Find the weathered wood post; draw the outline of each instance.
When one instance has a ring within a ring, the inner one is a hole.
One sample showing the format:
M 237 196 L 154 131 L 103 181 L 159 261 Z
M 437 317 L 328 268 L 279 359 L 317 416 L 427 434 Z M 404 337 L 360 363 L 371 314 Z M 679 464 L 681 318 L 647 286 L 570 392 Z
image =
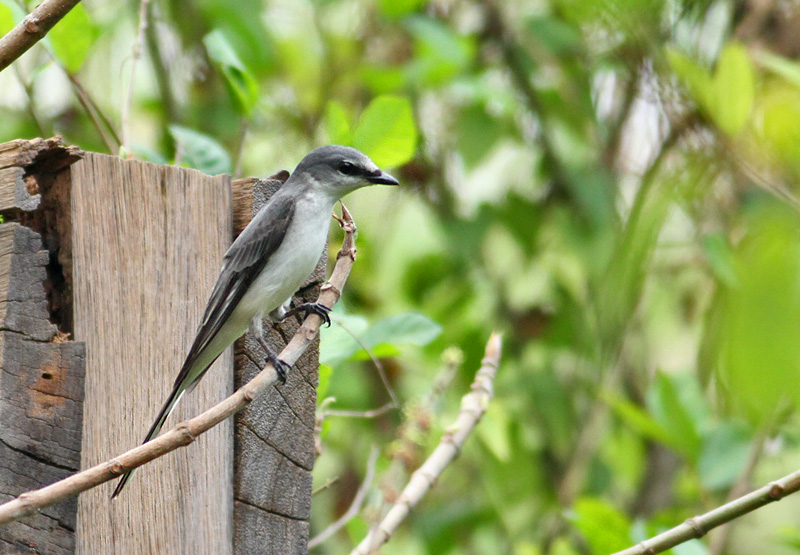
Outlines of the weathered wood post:
M 79 469 L 80 459 L 84 363 L 84 347 L 82 343 L 63 341 L 70 329 L 67 311 L 58 308 L 67 285 L 59 261 L 69 247 L 50 239 L 48 251 L 42 245 L 42 235 L 19 223 L 24 220 L 44 232 L 63 226 L 63 218 L 42 200 L 39 189 L 47 186 L 56 195 L 68 178 L 68 166 L 83 154 L 79 149 L 65 147 L 55 140 L 18 141 L 0 144 L 0 210 L 8 223 L 0 224 L 0 500 L 5 501 L 26 491 L 61 479 Z M 47 509 L 32 517 L 0 528 L 0 552 L 68 554 L 75 551 L 76 499 Z
M 60 149 L 61 155 L 39 154 L 2 166 L 3 151 L 32 149 L 29 140 L 12 147 L 0 144 L 0 211 L 35 230 L 13 222 L 0 227 L 0 317 L 6 317 L 0 335 L 0 500 L 49 483 L 77 469 L 108 459 L 139 442 L 168 392 L 192 340 L 224 252 L 232 240 L 234 213 L 232 187 L 228 176 L 209 177 L 197 171 L 92 153 L 83 154 L 51 140 L 42 152 Z M 0 531 L 0 550 L 25 547 L 25 553 L 305 553 L 308 535 L 317 353 L 308 351 L 285 387 L 281 385 L 238 417 L 235 445 L 232 422 L 223 423 L 190 446 L 143 467 L 118 499 L 110 501 L 111 483 L 84 493 L 76 503 L 65 503 Z M 263 363 L 263 356 L 252 342 L 238 344 L 236 373 L 230 352 L 219 359 L 193 393 L 186 396 L 167 426 L 213 405 L 243 381 Z M 241 181 L 236 188 L 237 224 L 242 226 L 276 182 Z M 26 276 L 28 309 L 15 304 L 20 274 Z M 65 447 L 41 439 L 59 428 L 71 442 Z M 48 357 L 28 355 L 19 344 L 23 340 L 39 346 Z M 57 342 L 65 338 L 48 319 L 58 319 L 63 332 L 74 333 L 75 341 Z M 13 190 L 2 186 L 5 167 L 13 170 Z M 290 322 L 273 332 L 275 342 L 293 326 Z M 37 231 L 50 252 L 39 252 Z M 47 465 L 47 472 L 36 468 L 34 462 Z
M 255 553 L 296 554 L 307 553 L 311 507 L 312 468 L 316 457 L 313 434 L 315 423 L 316 395 L 319 361 L 318 341 L 302 355 L 284 385 L 278 385 L 235 417 L 234 506 L 234 551 L 236 555 L 247 555 Z M 289 175 L 281 172 L 268 180 L 245 179 L 234 182 L 234 196 L 237 200 L 237 214 L 254 215 Z M 235 346 L 236 365 L 235 386 L 239 387 L 255 375 L 263 364 L 264 356 L 260 346 L 248 335 Z M 301 301 L 314 301 L 319 295 L 319 286 L 325 281 L 327 256 L 322 257 L 314 273 L 300 293 Z M 264 325 L 270 332 L 267 342 L 277 352 L 297 329 L 298 323 L 291 319 L 276 328 Z M 249 217 L 235 217 L 237 232 L 249 221 Z

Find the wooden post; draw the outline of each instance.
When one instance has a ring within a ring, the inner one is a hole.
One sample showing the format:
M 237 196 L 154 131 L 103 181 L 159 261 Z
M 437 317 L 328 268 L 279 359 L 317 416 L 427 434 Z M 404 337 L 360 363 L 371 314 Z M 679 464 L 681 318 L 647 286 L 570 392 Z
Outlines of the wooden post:
M 0 225 L 0 479 L 0 501 L 49 483 L 138 445 L 171 388 L 196 329 L 235 226 L 240 230 L 288 175 L 284 172 L 271 181 L 240 180 L 233 189 L 228 176 L 209 177 L 197 171 L 78 151 L 55 139 L 0 143 L 0 212 L 14 222 Z M 232 422 L 225 422 L 189 446 L 141 468 L 121 496 L 111 502 L 112 482 L 0 530 L 0 551 L 48 554 L 171 553 L 213 554 L 306 553 L 309 529 L 318 353 L 316 347 L 304 354 L 287 381 L 237 417 L 235 441 Z M 168 426 L 208 408 L 245 381 L 263 364 L 264 356 L 256 343 L 248 339 L 236 343 L 236 376 L 230 351 L 221 357 L 168 421 Z M 298 325 L 293 321 L 271 329 L 270 343 L 278 350 Z M 325 274 L 325 256 L 301 297 L 313 301 Z
M 86 342 L 86 379 L 81 467 L 104 461 L 140 442 L 173 384 L 194 335 L 232 233 L 232 202 L 229 176 L 210 177 L 193 170 L 90 153 L 73 167 L 71 193 L 75 338 Z M 200 437 L 192 446 L 160 459 L 140 470 L 120 497 L 110 500 L 112 482 L 80 495 L 78 509 L 78 549 L 80 553 L 229 554 L 232 543 L 232 423 L 226 422 Z M 166 425 L 194 415 L 225 398 L 232 390 L 232 360 L 228 353 L 219 359 L 191 395 L 186 395 Z
M 0 208 L 7 219 L 24 219 L 35 223 L 51 247 L 51 255 L 43 247 L 41 234 L 15 222 L 0 225 L 0 381 L 0 501 L 5 501 L 25 491 L 52 483 L 79 469 L 80 456 L 84 365 L 84 344 L 65 340 L 70 322 L 54 321 L 54 308 L 65 285 L 58 258 L 62 250 L 48 230 L 56 225 L 57 215 L 43 207 L 41 190 L 69 177 L 68 166 L 83 154 L 77 149 L 64 147 L 57 139 L 31 141 L 18 140 L 0 145 Z M 74 552 L 75 499 L 49 508 L 30 518 L 0 528 L 0 553 L 70 554 Z M 37 210 L 37 216 L 25 211 Z
M 312 470 L 315 460 L 314 431 L 319 360 L 318 342 L 314 344 L 300 359 L 289 374 L 286 385 L 279 384 L 263 397 L 255 401 L 235 418 L 234 498 L 234 554 L 239 555 L 262 553 L 293 555 L 307 553 L 310 526 Z M 234 182 L 234 197 L 236 201 L 235 221 L 236 231 L 240 231 L 288 177 L 288 173 L 282 172 L 267 180 L 244 179 Z M 235 344 L 235 377 L 236 387 L 248 381 L 263 365 L 264 355 L 260 346 L 249 335 Z M 294 333 L 299 325 L 295 320 L 289 320 L 276 327 L 265 321 L 268 343 L 277 353 Z M 316 270 L 298 296 L 297 302 L 316 301 L 320 285 L 326 278 L 327 256 L 320 252 L 321 258 Z

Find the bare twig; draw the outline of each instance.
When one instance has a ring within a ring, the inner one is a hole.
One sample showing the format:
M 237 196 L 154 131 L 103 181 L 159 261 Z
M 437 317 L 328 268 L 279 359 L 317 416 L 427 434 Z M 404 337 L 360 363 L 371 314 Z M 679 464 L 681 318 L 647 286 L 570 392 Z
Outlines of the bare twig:
M 169 71 L 165 63 L 161 50 L 161 42 L 163 38 L 158 35 L 154 14 L 154 6 L 151 2 L 148 13 L 148 23 L 145 29 L 146 44 L 150 53 L 149 58 L 153 66 L 156 82 L 159 90 L 162 109 L 159 113 L 160 117 L 161 134 L 165 137 L 168 132 L 168 124 L 178 120 L 178 112 L 177 103 L 172 88 Z
M 316 495 L 329 488 L 339 480 L 339 476 L 329 479 L 322 485 L 312 491 L 312 497 Z
M 43 508 L 57 503 L 119 476 L 180 447 L 190 444 L 198 436 L 244 408 L 261 395 L 278 379 L 273 365 L 268 364 L 255 377 L 223 401 L 198 416 L 179 424 L 164 434 L 151 441 L 109 460 L 43 488 L 23 493 L 17 498 L 0 505 L 0 524 L 10 522 L 35 513 Z M 343 209 L 345 237 L 333 271 L 328 281 L 322 288 L 317 302 L 330 308 L 338 301 L 356 256 L 356 250 L 354 240 L 356 228 L 349 213 Z M 323 321 L 319 316 L 311 313 L 278 357 L 292 366 L 315 338 Z
M 138 60 L 141 58 L 143 45 L 145 40 L 145 35 L 148 24 L 148 10 L 149 0 L 141 0 L 139 12 L 139 24 L 137 38 L 133 48 L 130 75 L 127 93 L 123 104 L 121 117 L 122 123 L 121 136 L 122 134 L 122 142 L 121 146 L 127 151 L 129 151 L 130 143 L 130 112 L 132 104 L 135 79 L 135 74 Z
M 308 546 L 309 549 L 315 547 L 337 532 L 359 513 L 366 497 L 368 491 L 374 478 L 379 451 L 378 447 L 372 447 L 368 460 L 364 479 L 359 487 L 353 500 L 347 511 L 338 519 L 309 541 Z
M 323 418 L 330 416 L 360 418 L 375 418 L 382 415 L 391 410 L 397 408 L 393 403 L 388 403 L 376 409 L 362 411 L 330 409 L 323 412 Z
M 88 92 L 83 86 L 75 75 L 70 72 L 63 65 L 61 66 L 74 88 L 79 102 L 86 112 L 93 124 L 100 134 L 110 154 L 116 154 L 122 144 L 111 123 Z M 117 144 L 115 149 L 114 142 Z
M 680 525 L 630 548 L 619 552 L 614 555 L 655 555 L 687 541 L 701 537 L 714 528 L 755 510 L 763 506 L 781 499 L 800 490 L 800 469 L 776 481 L 771 482 L 763 487 L 722 506 L 716 508 L 702 515 L 691 518 Z
M 747 460 L 738 478 L 728 493 L 726 502 L 731 502 L 745 494 L 751 487 L 752 477 L 761 458 L 764 453 L 764 448 L 767 441 L 776 431 L 786 412 L 791 410 L 791 403 L 784 397 L 776 406 L 772 415 L 757 432 L 752 440 Z M 720 555 L 727 552 L 728 537 L 732 529 L 732 526 L 725 526 L 715 531 L 709 538 L 710 550 L 711 555 Z
M 24 78 L 20 69 L 19 65 L 15 65 L 14 69 L 18 80 L 22 86 L 25 92 L 27 100 L 26 105 L 26 109 L 28 113 L 38 130 L 39 134 L 43 137 L 51 135 L 44 127 L 41 120 L 36 111 L 34 98 L 33 81 Z
M 352 551 L 350 555 L 365 555 L 376 552 L 387 541 L 409 513 L 412 507 L 416 506 L 433 485 L 445 469 L 459 453 L 467 438 L 483 415 L 493 394 L 493 381 L 499 365 L 501 350 L 501 335 L 495 332 L 489 339 L 482 364 L 471 387 L 471 392 L 464 396 L 459 414 L 454 425 L 449 428 L 432 454 L 413 475 L 396 502 L 391 507 L 379 525 L 372 528 L 364 540 Z
M 32 46 L 44 37 L 48 31 L 70 11 L 81 0 L 45 0 L 40 4 L 15 27 L 0 39 L 0 72 L 6 68 L 23 54 Z
M 370 349 L 361 339 L 357 334 L 340 320 L 332 316 L 332 320 L 349 334 L 369 356 L 376 368 L 383 384 L 392 401 L 393 408 L 399 408 L 400 404 L 390 384 L 384 368 L 379 359 L 374 355 Z

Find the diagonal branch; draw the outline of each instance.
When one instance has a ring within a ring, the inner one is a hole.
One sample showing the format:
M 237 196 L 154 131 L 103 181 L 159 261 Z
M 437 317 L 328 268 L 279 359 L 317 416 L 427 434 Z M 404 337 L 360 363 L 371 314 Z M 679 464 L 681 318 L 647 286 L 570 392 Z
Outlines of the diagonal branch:
M 0 71 L 6 68 L 46 35 L 48 31 L 70 11 L 81 0 L 45 0 L 9 32 L 0 39 Z
M 614 555 L 655 555 L 687 541 L 701 537 L 711 530 L 770 503 L 780 500 L 787 496 L 800 490 L 800 469 L 776 481 L 769 483 L 761 488 L 712 510 L 702 515 L 691 518 L 680 525 L 625 550 L 619 552 Z
M 35 513 L 43 508 L 62 501 L 101 484 L 170 452 L 193 442 L 195 438 L 247 406 L 277 381 L 277 375 L 272 365 L 268 364 L 251 380 L 226 399 L 198 416 L 180 423 L 166 433 L 151 441 L 128 451 L 116 457 L 43 488 L 23 493 L 17 498 L 0 505 L 0 524 L 7 523 Z M 342 206 L 345 236 L 342 247 L 337 256 L 337 261 L 329 280 L 322 288 L 317 302 L 330 308 L 338 301 L 356 256 L 356 250 L 354 240 L 356 227 L 348 211 Z M 278 356 L 292 366 L 315 338 L 323 320 L 317 315 L 311 314 L 305 320 L 292 339 Z
M 455 423 L 449 428 L 432 454 L 413 475 L 396 502 L 389 510 L 379 525 L 372 528 L 362 542 L 352 551 L 350 555 L 366 555 L 377 552 L 388 540 L 409 513 L 431 488 L 447 466 L 453 461 L 460 452 L 466 440 L 485 412 L 493 395 L 493 382 L 499 365 L 501 353 L 501 335 L 495 332 L 489 338 L 481 367 L 478 371 L 469 393 L 462 398 L 461 408 Z

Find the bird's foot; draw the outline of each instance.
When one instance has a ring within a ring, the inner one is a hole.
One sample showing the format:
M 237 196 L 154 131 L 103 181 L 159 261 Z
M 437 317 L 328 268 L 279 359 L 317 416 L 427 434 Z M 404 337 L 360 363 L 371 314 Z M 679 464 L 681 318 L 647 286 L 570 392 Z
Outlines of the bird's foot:
M 266 353 L 266 361 L 272 364 L 275 369 L 280 382 L 285 385 L 288 373 L 292 366 L 282 360 L 275 355 L 262 336 L 257 336 L 257 340 Z
M 330 328 L 331 322 L 329 314 L 331 309 L 328 307 L 319 303 L 313 302 L 308 303 L 304 303 L 286 312 L 283 319 L 302 311 L 307 315 L 313 313 L 318 315 L 326 326 Z
M 285 386 L 288 373 L 291 368 L 289 364 L 282 360 L 278 358 L 275 354 L 268 350 L 267 355 L 267 361 L 271 363 L 275 369 L 278 376 L 278 380 Z

